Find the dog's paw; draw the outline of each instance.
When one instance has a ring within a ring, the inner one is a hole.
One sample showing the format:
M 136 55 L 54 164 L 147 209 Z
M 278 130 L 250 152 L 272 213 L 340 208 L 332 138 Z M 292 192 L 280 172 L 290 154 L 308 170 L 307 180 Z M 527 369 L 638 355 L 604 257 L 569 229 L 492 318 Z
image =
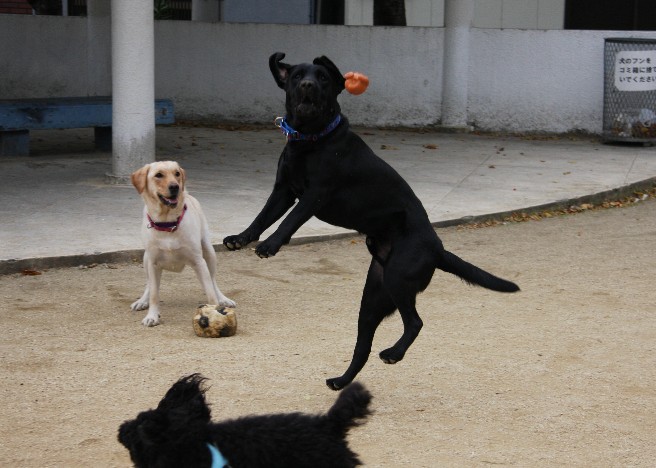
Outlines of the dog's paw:
M 131 304 L 131 310 L 134 311 L 138 311 L 147 309 L 149 307 L 149 303 L 148 300 L 144 301 L 140 299 Z
M 336 391 L 340 390 L 350 383 L 350 381 L 347 381 L 341 377 L 337 378 L 334 378 L 326 379 L 326 385 L 332 390 Z
M 150 314 L 146 315 L 142 321 L 142 324 L 147 327 L 153 327 L 160 324 L 160 319 L 159 314 L 153 315 Z
M 260 258 L 266 258 L 271 257 L 276 255 L 280 248 L 280 246 L 272 243 L 268 241 L 265 241 L 256 247 L 255 252 Z
M 398 351 L 394 347 L 381 351 L 379 354 L 380 359 L 387 364 L 394 364 L 402 360 L 404 356 L 404 354 Z
M 225 237 L 223 241 L 224 246 L 229 250 L 238 250 L 250 243 L 250 237 L 243 234 L 238 235 L 233 235 Z
M 256 255 L 260 258 L 264 259 L 274 255 L 275 254 L 271 254 L 265 249 L 256 248 L 255 251 Z

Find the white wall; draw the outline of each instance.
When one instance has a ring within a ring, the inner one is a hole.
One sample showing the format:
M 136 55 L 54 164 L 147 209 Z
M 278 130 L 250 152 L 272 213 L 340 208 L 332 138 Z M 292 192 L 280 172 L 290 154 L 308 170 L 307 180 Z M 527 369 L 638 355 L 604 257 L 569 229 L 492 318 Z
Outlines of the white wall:
M 362 71 L 370 77 L 371 83 L 365 95 L 353 96 L 344 92 L 340 99 L 344 111 L 352 122 L 364 125 L 417 126 L 437 123 L 441 100 L 441 57 L 443 30 L 435 28 L 419 28 L 353 27 L 318 25 L 208 24 L 197 25 L 181 21 L 167 21 L 156 24 L 156 95 L 174 99 L 177 115 L 182 118 L 202 118 L 220 120 L 238 120 L 250 122 L 270 122 L 284 111 L 284 96 L 273 80 L 268 65 L 269 56 L 276 51 L 286 52 L 285 62 L 292 64 L 311 61 L 318 55 L 327 55 L 343 71 Z
M 321 54 L 327 55 L 345 72 L 351 69 L 369 74 L 371 84 L 367 92 L 359 97 L 344 93 L 340 99 L 344 111 L 352 122 L 359 125 L 419 127 L 438 124 L 441 117 L 443 28 L 200 23 L 177 21 L 156 21 L 156 96 L 173 98 L 178 118 L 269 123 L 284 111 L 284 96 L 272 79 L 268 66 L 268 56 L 275 51 L 286 51 L 288 63 L 308 61 Z M 564 132 L 574 130 L 601 133 L 603 98 L 603 49 L 605 37 L 646 37 L 656 39 L 656 32 L 560 31 L 473 29 L 471 33 L 469 75 L 462 78 L 469 83 L 469 121 L 482 130 L 541 132 Z M 29 97 L 93 95 L 110 88 L 110 77 L 92 73 L 106 58 L 87 53 L 85 18 L 0 15 L 0 99 Z
M 603 55 L 604 37 L 615 36 L 619 34 L 600 31 L 542 31 L 473 29 L 471 33 L 469 92 L 469 120 L 477 127 L 489 130 L 565 132 L 578 129 L 596 133 L 601 133 L 603 105 Z
M 87 53 L 87 26 L 86 19 L 79 17 L 64 17 L 13 15 L 0 15 L 0 99 L 17 97 L 86 95 L 89 91 Z

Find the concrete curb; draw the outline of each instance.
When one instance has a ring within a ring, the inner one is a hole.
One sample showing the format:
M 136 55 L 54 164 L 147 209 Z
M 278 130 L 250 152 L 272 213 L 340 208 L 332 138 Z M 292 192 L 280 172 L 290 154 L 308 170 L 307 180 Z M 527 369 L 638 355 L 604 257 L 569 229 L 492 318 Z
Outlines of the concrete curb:
M 114 264 L 141 263 L 144 250 L 140 249 L 88 254 L 81 254 L 65 256 L 31 258 L 0 261 L 0 276 L 18 273 L 28 270 L 40 271 L 54 268 L 87 267 L 91 265 L 109 263 Z M 656 186 L 656 176 L 635 183 L 589 195 L 567 199 L 557 201 L 525 208 L 474 216 L 467 216 L 455 219 L 430 223 L 436 228 L 443 228 L 491 220 L 501 220 L 517 212 L 534 213 L 550 210 L 556 210 L 585 203 L 598 204 L 604 201 L 616 200 L 630 196 L 635 192 L 652 188 Z M 354 237 L 360 235 L 354 232 L 331 234 L 293 238 L 289 245 L 298 245 Z M 223 249 L 223 244 L 217 244 L 213 247 L 218 251 Z

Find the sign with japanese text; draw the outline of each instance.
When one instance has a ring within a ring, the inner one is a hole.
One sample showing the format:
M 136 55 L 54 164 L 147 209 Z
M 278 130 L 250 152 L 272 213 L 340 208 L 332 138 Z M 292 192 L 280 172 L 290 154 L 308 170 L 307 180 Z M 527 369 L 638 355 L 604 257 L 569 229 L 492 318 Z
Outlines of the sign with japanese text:
M 615 64 L 615 87 L 620 91 L 647 91 L 656 90 L 656 50 L 652 51 L 620 51 L 616 53 Z

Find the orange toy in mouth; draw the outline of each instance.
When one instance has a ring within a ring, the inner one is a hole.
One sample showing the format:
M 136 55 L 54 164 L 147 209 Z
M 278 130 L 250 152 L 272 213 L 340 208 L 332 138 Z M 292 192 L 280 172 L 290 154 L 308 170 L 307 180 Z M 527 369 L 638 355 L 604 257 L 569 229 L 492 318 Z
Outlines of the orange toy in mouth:
M 367 76 L 363 74 L 356 72 L 348 72 L 344 74 L 345 82 L 345 87 L 348 92 L 354 95 L 359 95 L 365 92 L 369 84 L 369 80 Z

